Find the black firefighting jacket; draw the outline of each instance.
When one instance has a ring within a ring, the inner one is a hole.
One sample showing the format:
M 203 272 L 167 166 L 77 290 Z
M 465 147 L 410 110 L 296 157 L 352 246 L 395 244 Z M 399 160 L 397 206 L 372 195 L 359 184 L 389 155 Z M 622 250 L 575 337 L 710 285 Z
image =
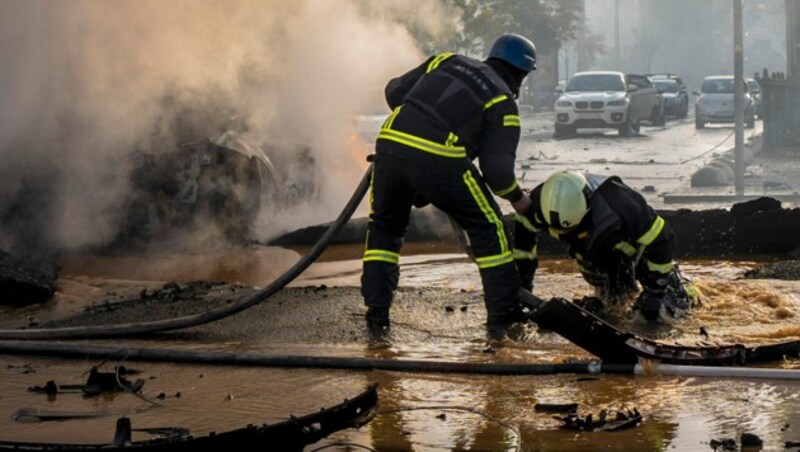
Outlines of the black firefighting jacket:
M 636 278 L 645 284 L 662 278 L 672 270 L 672 260 L 674 244 L 674 235 L 671 229 L 638 192 L 623 183 L 620 178 L 586 174 L 586 178 L 592 191 L 589 211 L 577 227 L 566 233 L 562 233 L 548 226 L 544 219 L 539 203 L 542 184 L 538 185 L 531 193 L 533 215 L 517 216 L 517 221 L 525 224 L 524 230 L 529 231 L 529 235 L 521 234 L 515 237 L 515 247 L 524 250 L 535 249 L 535 233 L 545 231 L 558 240 L 569 244 L 569 254 L 578 260 L 579 265 L 583 264 L 602 270 L 618 265 L 621 256 L 629 261 L 636 270 Z M 588 269 L 581 268 L 582 272 Z
M 513 94 L 502 78 L 486 63 L 468 57 L 446 53 L 431 57 L 419 66 L 390 81 L 385 89 L 386 101 L 393 111 L 381 128 L 378 139 L 390 141 L 443 157 L 478 159 L 483 178 L 494 194 L 512 202 L 523 196 L 513 170 L 520 133 L 519 113 Z M 412 153 L 397 150 L 397 156 L 405 158 L 414 158 Z

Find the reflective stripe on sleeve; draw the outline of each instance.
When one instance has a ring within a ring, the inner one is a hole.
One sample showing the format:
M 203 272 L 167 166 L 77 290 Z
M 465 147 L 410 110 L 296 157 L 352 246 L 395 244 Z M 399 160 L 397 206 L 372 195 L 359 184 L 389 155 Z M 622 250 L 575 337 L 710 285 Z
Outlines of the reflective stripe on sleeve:
M 488 109 L 495 105 L 496 104 L 505 100 L 508 99 L 508 95 L 501 95 L 494 98 L 487 102 L 484 106 L 484 110 Z
M 661 216 L 657 216 L 653 223 L 648 231 L 636 240 L 636 242 L 644 246 L 650 245 L 660 234 L 664 228 L 665 222 Z
M 614 245 L 614 248 L 620 251 L 627 256 L 630 257 L 634 256 L 637 252 L 637 248 L 636 248 L 627 241 L 621 241 Z
M 479 269 L 483 269 L 488 268 L 495 267 L 506 264 L 512 263 L 513 261 L 512 253 L 509 251 L 496 255 L 492 256 L 479 257 L 475 259 L 475 261 Z
M 502 197 L 512 192 L 519 187 L 518 181 L 516 179 L 513 184 L 510 186 L 504 189 L 497 191 L 493 191 L 494 194 L 498 196 Z
M 505 115 L 503 118 L 503 126 L 520 127 L 520 117 L 517 115 Z
M 454 55 L 454 54 L 450 52 L 446 52 L 436 56 L 429 64 L 426 71 L 426 74 L 429 73 L 438 68 L 439 65 L 444 61 Z
M 673 262 L 664 263 L 660 264 L 659 263 L 655 263 L 649 260 L 646 260 L 648 270 L 659 273 L 664 275 L 668 274 L 672 271 L 673 267 Z
M 538 245 L 536 245 L 530 250 L 532 251 L 527 251 L 515 248 L 513 250 L 513 258 L 519 260 L 533 260 L 537 259 L 538 255 L 537 251 Z

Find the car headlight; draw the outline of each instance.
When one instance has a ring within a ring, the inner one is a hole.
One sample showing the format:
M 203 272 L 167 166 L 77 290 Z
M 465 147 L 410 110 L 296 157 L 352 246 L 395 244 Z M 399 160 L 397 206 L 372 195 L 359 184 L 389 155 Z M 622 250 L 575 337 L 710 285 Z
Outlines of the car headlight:
M 607 106 L 617 107 L 620 106 L 624 106 L 626 102 L 625 99 L 621 99 L 617 100 L 609 101 L 607 104 Z
M 569 107 L 573 106 L 572 102 L 571 101 L 563 100 L 559 100 L 558 102 L 557 100 L 556 106 L 561 107 Z

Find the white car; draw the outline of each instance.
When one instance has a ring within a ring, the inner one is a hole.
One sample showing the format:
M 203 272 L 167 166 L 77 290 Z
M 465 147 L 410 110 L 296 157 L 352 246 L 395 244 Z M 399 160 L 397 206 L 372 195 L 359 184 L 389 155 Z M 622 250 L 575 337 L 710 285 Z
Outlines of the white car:
M 622 136 L 628 136 L 631 130 L 638 131 L 640 120 L 647 119 L 658 125 L 663 125 L 664 113 L 657 90 L 646 76 L 632 74 L 626 75 L 620 72 L 603 71 L 577 72 L 569 81 L 555 104 L 555 133 L 557 137 L 572 135 L 579 128 L 616 128 Z
M 694 96 L 699 96 L 695 103 L 695 120 L 697 129 L 703 129 L 706 123 L 729 123 L 734 122 L 734 76 L 711 76 L 705 78 L 700 92 L 693 92 Z M 744 88 L 744 101 L 745 109 L 744 116 L 746 127 L 753 128 L 755 121 L 755 107 L 746 82 Z

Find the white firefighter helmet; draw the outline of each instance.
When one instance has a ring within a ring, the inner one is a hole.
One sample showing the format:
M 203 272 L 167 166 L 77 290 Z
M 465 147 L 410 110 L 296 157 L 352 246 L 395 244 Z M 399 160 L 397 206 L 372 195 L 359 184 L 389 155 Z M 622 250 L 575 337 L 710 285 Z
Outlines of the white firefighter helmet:
M 582 174 L 572 171 L 560 171 L 549 176 L 543 184 L 541 192 L 540 207 L 545 221 L 552 227 L 560 231 L 570 230 L 577 226 L 589 210 L 589 205 L 591 190 L 586 179 Z

